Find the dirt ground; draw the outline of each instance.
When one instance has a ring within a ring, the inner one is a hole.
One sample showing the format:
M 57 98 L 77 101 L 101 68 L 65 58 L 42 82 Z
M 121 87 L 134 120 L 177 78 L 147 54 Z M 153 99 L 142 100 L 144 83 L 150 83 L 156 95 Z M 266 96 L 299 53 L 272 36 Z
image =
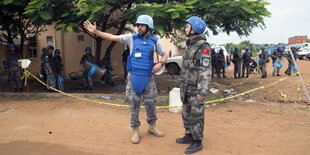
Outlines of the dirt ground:
M 130 143 L 131 131 L 129 124 L 129 109 L 120 107 L 116 107 L 89 102 L 67 97 L 50 97 L 24 98 L 18 94 L 7 96 L 3 86 L 1 84 L 0 111 L 0 154 L 9 155 L 32 154 L 36 155 L 47 154 L 74 154 L 78 155 L 87 154 L 167 154 L 172 155 L 183 154 L 184 150 L 188 145 L 182 145 L 175 143 L 175 138 L 183 136 L 184 130 L 182 124 L 181 114 L 170 113 L 167 109 L 158 109 L 158 127 L 165 133 L 165 137 L 159 138 L 147 134 L 146 114 L 144 109 L 140 110 L 141 129 L 141 143 L 136 145 Z M 207 108 L 205 114 L 206 118 L 203 143 L 204 149 L 196 154 L 210 154 L 214 155 L 231 154 L 265 154 L 280 155 L 285 154 L 308 155 L 310 151 L 310 106 L 305 104 L 306 99 L 301 86 L 298 86 L 298 77 L 292 77 L 270 88 L 262 90 Z M 285 77 L 283 68 L 281 77 L 271 77 L 271 63 L 268 68 L 268 78 L 261 80 L 256 73 L 246 84 L 233 87 L 238 93 L 258 87 L 278 79 Z M 177 85 L 179 77 L 172 78 L 169 74 L 157 77 L 157 83 L 161 97 L 167 96 L 169 88 Z M 299 65 L 305 81 L 308 86 L 310 85 L 310 72 L 308 68 L 310 61 L 298 61 Z M 232 79 L 232 66 L 227 72 L 229 78 L 223 80 L 214 78 L 213 82 L 224 84 L 231 84 L 241 82 L 246 79 Z M 117 94 L 121 95 L 124 84 L 117 82 L 120 91 L 113 92 L 109 89 L 97 89 L 98 93 L 108 92 L 112 95 Z M 112 100 L 113 103 L 125 104 L 121 101 Z M 213 87 L 221 89 L 231 89 L 217 87 L 213 85 Z M 253 102 L 247 102 L 250 98 Z

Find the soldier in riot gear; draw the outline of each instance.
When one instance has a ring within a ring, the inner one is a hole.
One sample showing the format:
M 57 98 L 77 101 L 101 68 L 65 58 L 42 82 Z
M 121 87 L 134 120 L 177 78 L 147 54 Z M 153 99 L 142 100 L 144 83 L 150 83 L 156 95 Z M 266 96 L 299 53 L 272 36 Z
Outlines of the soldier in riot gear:
M 12 43 L 8 45 L 8 55 L 6 61 L 6 67 L 9 72 L 9 82 L 12 87 L 13 88 L 15 92 L 22 92 L 23 90 L 23 86 L 21 78 L 22 74 L 22 69 L 18 63 L 18 60 L 22 58 L 18 52 L 15 44 L 13 43 Z
M 59 49 L 56 49 L 54 52 L 53 61 L 56 79 L 58 89 L 62 91 L 64 91 L 64 90 L 63 81 L 64 83 L 63 74 L 63 67 L 64 67 L 61 56 L 60 55 L 61 53 Z
M 241 78 L 241 71 L 242 57 L 242 53 L 240 49 L 238 48 L 240 47 L 235 47 L 234 49 L 233 56 L 233 60 L 232 60 L 234 64 L 234 78 Z
M 84 69 L 83 75 L 84 79 L 84 86 L 85 90 L 92 90 L 93 88 L 93 77 L 89 75 L 88 74 L 89 69 L 86 64 L 88 61 L 90 64 L 94 64 L 95 63 L 95 59 L 93 55 L 92 54 L 92 49 L 90 47 L 86 47 L 85 50 L 86 53 L 83 55 L 80 61 L 80 64 L 83 65 Z
M 226 64 L 225 59 L 225 57 L 223 52 L 225 51 L 221 48 L 219 51 L 219 53 L 218 53 L 216 58 L 217 62 L 216 68 L 217 76 L 218 78 L 222 77 L 220 75 L 222 71 L 223 77 L 224 78 L 226 78 L 225 73 L 225 62 Z
M 250 70 L 250 64 L 252 60 L 251 57 L 252 57 L 252 53 L 251 53 L 249 48 L 247 48 L 249 47 L 245 48 L 245 52 L 242 57 L 243 61 L 242 70 L 242 76 L 243 78 L 246 70 L 246 75 L 247 73 L 246 78 L 250 77 L 249 76 Z
M 45 73 L 47 77 L 47 85 L 53 88 L 56 88 L 56 84 L 55 71 L 53 60 L 53 55 L 54 47 L 50 45 L 50 46 L 47 47 L 47 51 L 45 55 L 43 57 L 43 65 L 45 72 Z M 52 91 L 50 88 L 49 91 Z

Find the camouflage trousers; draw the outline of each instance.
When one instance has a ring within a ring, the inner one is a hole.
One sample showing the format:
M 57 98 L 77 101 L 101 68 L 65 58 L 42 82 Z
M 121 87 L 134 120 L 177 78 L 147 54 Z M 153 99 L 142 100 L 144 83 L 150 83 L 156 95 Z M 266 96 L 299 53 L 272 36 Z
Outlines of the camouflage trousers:
M 293 61 L 292 60 L 288 60 L 288 67 L 285 72 L 287 75 L 291 75 L 292 69 L 291 67 L 295 65 Z M 296 71 L 298 70 L 293 70 L 294 73 L 298 72 Z
M 131 80 L 131 73 L 128 73 L 126 89 L 126 95 L 128 98 L 128 102 L 130 106 L 130 116 L 131 114 L 130 123 L 130 127 L 133 127 L 140 126 L 139 115 L 141 100 L 143 100 L 146 109 L 147 117 L 147 121 L 150 125 L 155 123 L 157 119 L 156 112 L 156 104 L 157 90 L 154 77 L 150 77 L 150 78 L 147 85 L 141 94 L 136 94 L 136 93 L 133 88 Z
M 205 100 L 199 101 L 198 101 L 196 96 L 187 96 L 187 98 L 185 102 L 183 102 L 182 112 L 183 124 L 185 129 L 185 133 L 188 134 L 192 134 L 194 140 L 201 140 L 203 139 L 204 121 L 204 115 L 205 103 L 204 105 Z
M 242 65 L 242 76 L 243 78 L 245 73 L 246 73 L 246 77 L 248 77 L 250 72 L 250 62 L 244 62 Z
M 266 65 L 266 63 L 262 64 L 260 64 L 261 75 L 263 76 L 267 76 Z
M 45 68 L 46 75 L 47 79 L 47 85 L 53 88 L 56 88 L 56 78 L 54 74 L 55 73 L 49 73 L 49 70 Z
M 242 63 L 240 61 L 236 61 L 234 64 L 234 77 L 237 78 L 235 77 L 240 77 L 241 75 L 241 67 Z
M 19 89 L 23 88 L 23 83 L 21 79 L 22 75 L 22 70 L 20 69 L 14 70 L 10 69 L 9 72 L 9 79 L 10 85 L 11 85 L 13 89 Z
M 90 76 L 89 77 L 85 71 L 84 73 L 83 77 L 84 76 L 83 80 L 84 86 L 86 89 L 93 89 L 93 77 Z

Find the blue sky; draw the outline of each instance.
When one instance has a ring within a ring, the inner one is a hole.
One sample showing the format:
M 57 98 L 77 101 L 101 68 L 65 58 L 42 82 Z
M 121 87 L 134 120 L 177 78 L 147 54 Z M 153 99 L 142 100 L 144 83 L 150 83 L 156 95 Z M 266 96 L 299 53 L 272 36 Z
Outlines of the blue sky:
M 308 39 L 310 39 L 310 0 L 266 0 L 271 4 L 266 7 L 272 13 L 271 17 L 265 19 L 266 28 L 263 30 L 259 28 L 255 28 L 250 36 L 246 37 L 240 37 L 235 33 L 231 33 L 229 36 L 225 33 L 221 33 L 214 37 L 211 33 L 208 38 L 208 42 L 215 43 L 238 43 L 244 40 L 249 40 L 253 43 L 270 43 L 268 44 L 275 43 L 288 43 L 288 38 L 290 37 L 302 35 L 303 36 L 308 36 Z

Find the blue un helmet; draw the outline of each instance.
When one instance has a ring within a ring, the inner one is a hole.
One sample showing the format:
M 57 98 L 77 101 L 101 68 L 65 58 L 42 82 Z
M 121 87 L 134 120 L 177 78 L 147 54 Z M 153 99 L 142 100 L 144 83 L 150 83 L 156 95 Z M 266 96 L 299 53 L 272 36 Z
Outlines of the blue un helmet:
M 246 52 L 250 50 L 249 46 L 248 48 L 247 46 L 245 49 Z
M 138 24 L 144 24 L 148 26 L 149 28 L 153 29 L 154 28 L 153 24 L 153 20 L 151 16 L 147 15 L 140 15 L 137 19 L 136 24 L 135 22 L 136 26 Z
M 54 50 L 54 47 L 50 45 L 48 47 L 47 45 L 47 50 Z
M 277 45 L 277 50 L 283 51 L 284 49 L 284 47 L 279 45 L 278 47 Z
M 215 52 L 215 48 L 211 48 L 211 52 Z
M 263 46 L 259 48 L 263 51 L 265 50 L 265 47 L 264 48 Z
M 206 28 L 206 24 L 203 19 L 200 19 L 202 18 L 195 16 L 193 16 L 189 18 L 185 21 L 188 22 L 190 24 L 191 24 L 192 29 L 197 33 L 199 34 L 203 34 L 203 32 L 204 32 Z
M 90 51 L 91 53 L 92 49 L 91 47 L 86 47 L 85 49 L 85 53 L 86 51 Z
M 239 52 L 239 47 L 235 46 L 237 47 L 234 47 L 235 52 L 237 49 Z
M 56 49 L 54 52 L 54 54 L 60 54 L 61 53 L 59 49 Z

